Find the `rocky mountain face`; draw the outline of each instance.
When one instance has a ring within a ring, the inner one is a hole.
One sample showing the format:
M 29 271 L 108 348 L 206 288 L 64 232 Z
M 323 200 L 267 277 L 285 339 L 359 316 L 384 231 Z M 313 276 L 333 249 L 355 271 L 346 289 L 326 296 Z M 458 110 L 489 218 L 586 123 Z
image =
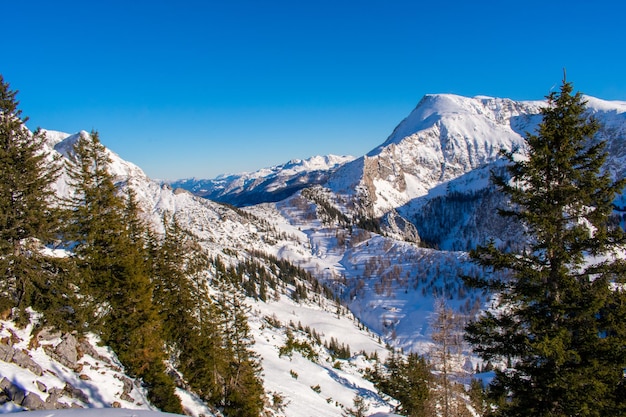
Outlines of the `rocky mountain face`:
M 45 329 L 33 330 L 31 325 L 23 329 L 17 328 L 10 322 L 0 321 L 0 367 L 2 375 L 0 379 L 0 406 L 5 411 L 25 409 L 30 410 L 49 410 L 85 408 L 93 407 L 134 408 L 149 407 L 144 390 L 138 381 L 125 375 L 122 367 L 113 354 L 107 349 L 96 344 L 97 340 L 86 337 L 77 338 L 69 333 L 63 334 Z
M 467 250 L 491 237 L 498 236 L 510 241 L 519 240 L 519 230 L 503 222 L 496 214 L 498 205 L 503 204 L 489 182 L 490 171 L 503 169 L 499 154 L 501 150 L 525 153 L 525 135 L 534 132 L 541 119 L 540 112 L 545 103 L 540 101 L 521 101 L 484 97 L 469 98 L 451 95 L 430 95 L 424 97 L 410 115 L 400 123 L 384 143 L 364 156 L 344 165 L 331 176 L 327 185 L 332 191 L 356 202 L 369 217 L 380 218 L 396 211 L 416 227 L 421 240 L 432 246 L 448 250 Z M 587 96 L 588 114 L 600 123 L 597 139 L 607 141 L 608 160 L 606 168 L 615 179 L 625 176 L 626 102 L 609 102 Z M 615 204 L 623 206 L 620 197 Z
M 527 133 L 533 133 L 541 119 L 540 113 L 545 101 L 518 101 L 480 96 L 471 98 L 447 94 L 425 96 L 411 113 L 393 131 L 386 141 L 365 155 L 356 159 L 335 159 L 327 163 L 328 168 L 314 170 L 308 163 L 290 163 L 249 174 L 220 177 L 213 180 L 183 180 L 173 183 L 200 196 L 240 206 L 279 201 L 306 187 L 321 185 L 341 198 L 336 207 L 353 217 L 377 219 L 387 235 L 448 250 L 467 250 L 495 235 L 511 243 L 519 239 L 519 228 L 502 222 L 496 214 L 498 205 L 503 204 L 489 183 L 490 170 L 503 170 L 499 159 L 500 151 L 516 150 L 523 155 Z M 626 176 L 626 103 L 586 97 L 589 115 L 597 119 L 600 125 L 597 140 L 607 140 L 609 157 L 606 168 L 615 179 Z M 615 203 L 621 207 L 626 206 L 620 197 Z
M 539 120 L 538 115 L 542 102 L 516 102 L 511 100 L 483 97 L 469 98 L 451 95 L 428 95 L 423 98 L 409 116 L 400 123 L 384 143 L 352 164 L 359 167 L 351 167 L 349 163 L 330 178 L 329 187 L 340 194 L 350 194 L 353 189 L 366 201 L 373 216 L 378 217 L 390 210 L 403 206 L 415 199 L 423 196 L 439 184 L 446 183 L 496 160 L 501 149 L 507 151 L 524 146 L 523 135 L 526 130 L 531 131 Z M 344 177 L 347 172 L 358 172 L 357 176 L 347 183 Z

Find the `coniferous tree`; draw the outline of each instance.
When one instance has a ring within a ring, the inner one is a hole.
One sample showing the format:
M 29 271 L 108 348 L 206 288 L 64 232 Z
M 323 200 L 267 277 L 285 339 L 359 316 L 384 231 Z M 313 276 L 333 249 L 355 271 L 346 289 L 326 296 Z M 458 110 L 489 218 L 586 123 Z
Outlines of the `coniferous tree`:
M 241 295 L 228 281 L 222 278 L 218 285 L 219 293 L 217 303 L 218 311 L 221 317 L 222 330 L 227 354 L 228 367 L 224 376 L 224 388 L 222 404 L 225 414 L 229 417 L 247 417 L 258 416 L 263 408 L 263 398 L 264 393 L 262 382 L 259 376 L 261 368 L 257 355 L 252 351 L 253 339 L 249 328 L 247 316 L 248 308 L 240 299 Z
M 17 306 L 18 321 L 24 322 L 27 318 L 25 314 L 25 308 L 30 306 L 48 308 L 57 307 L 63 296 L 69 301 L 72 295 L 64 280 L 67 276 L 61 272 L 66 268 L 62 261 L 43 256 L 40 245 L 51 240 L 54 236 L 58 219 L 57 211 L 53 208 L 54 191 L 51 186 L 58 176 L 59 167 L 56 160 L 45 152 L 45 134 L 40 131 L 31 134 L 25 125 L 27 118 L 23 118 L 16 99 L 17 90 L 13 92 L 0 74 L 0 268 L 2 275 L 0 282 L 0 310 L 4 311 Z
M 511 199 L 512 207 L 502 211 L 503 215 L 521 221 L 529 238 L 525 249 L 516 253 L 502 251 L 492 242 L 471 252 L 477 263 L 496 273 L 487 277 L 467 279 L 468 283 L 497 292 L 497 309 L 486 313 L 467 328 L 468 338 L 477 353 L 486 361 L 498 361 L 505 366 L 497 372 L 489 390 L 491 398 L 498 404 L 497 416 L 616 416 L 626 414 L 626 397 L 624 393 L 626 361 L 626 332 L 624 326 L 626 314 L 625 265 L 615 254 L 625 241 L 623 231 L 610 223 L 614 198 L 624 187 L 625 181 L 612 182 L 608 173 L 600 173 L 606 157 L 605 144 L 592 139 L 598 128 L 596 121 L 585 117 L 585 102 L 580 93 L 573 93 L 572 85 L 564 80 L 559 92 L 550 93 L 537 134 L 527 134 L 528 154 L 523 160 L 508 152 L 510 179 L 494 176 L 495 182 Z
M 91 310 L 101 316 L 92 318 L 91 325 L 102 324 L 111 308 L 111 300 L 120 294 L 120 288 L 115 286 L 115 282 L 120 272 L 118 263 L 119 243 L 125 232 L 121 221 L 124 215 L 124 200 L 118 196 L 113 177 L 108 170 L 110 161 L 96 131 L 81 136 L 75 144 L 71 158 L 67 163 L 67 170 L 74 193 L 67 202 L 67 230 L 66 238 L 74 242 L 75 258 L 82 272 L 81 284 Z
M 342 414 L 343 417 L 366 417 L 366 414 L 369 408 L 366 403 L 364 398 L 360 395 L 356 395 L 353 399 L 353 408 L 347 408 Z
M 163 224 L 165 233 L 160 242 L 153 243 L 153 252 L 151 256 L 151 261 L 153 269 L 152 273 L 155 284 L 155 303 L 157 304 L 168 340 L 177 344 L 185 343 L 188 338 L 187 332 L 195 318 L 194 292 L 187 268 L 190 257 L 201 256 L 201 253 L 191 253 L 188 247 L 189 233 L 183 229 L 175 218 L 168 219 L 164 215 Z
M 216 407 L 221 404 L 223 388 L 223 377 L 226 373 L 227 360 L 216 307 L 210 300 L 205 273 L 209 266 L 209 260 L 193 235 L 183 229 L 175 218 L 163 218 L 165 233 L 160 242 L 153 238 L 152 251 L 153 278 L 155 283 L 155 303 L 158 307 L 164 328 L 165 340 L 170 350 L 170 358 L 189 385 L 204 401 Z
M 373 377 L 374 384 L 379 391 L 399 401 L 396 411 L 404 415 L 412 417 L 424 417 L 432 415 L 431 390 L 433 379 L 430 366 L 422 356 L 412 352 L 406 359 L 394 350 L 386 360 L 384 368 L 375 370 Z
M 97 331 L 105 343 L 112 347 L 131 375 L 142 379 L 148 389 L 148 397 L 154 405 L 165 411 L 182 412 L 180 401 L 175 394 L 173 381 L 166 374 L 162 323 L 153 302 L 153 285 L 150 279 L 146 236 L 147 228 L 139 219 L 137 203 L 133 192 L 129 191 L 126 201 L 119 194 L 113 178 L 108 169 L 110 162 L 105 149 L 95 132 L 90 135 L 82 136 L 75 145 L 73 159 L 68 164 L 69 174 L 76 191 L 69 203 L 69 238 L 75 242 L 74 250 L 81 275 L 81 285 L 89 303 L 86 307 L 91 315 L 91 329 Z

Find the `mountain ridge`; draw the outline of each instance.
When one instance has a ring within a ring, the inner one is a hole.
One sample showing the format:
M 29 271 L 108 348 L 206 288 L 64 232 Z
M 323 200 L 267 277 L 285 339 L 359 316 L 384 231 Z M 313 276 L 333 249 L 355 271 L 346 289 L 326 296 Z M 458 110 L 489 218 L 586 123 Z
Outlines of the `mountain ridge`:
M 127 187 L 134 188 L 143 217 L 159 230 L 162 216 L 176 214 L 182 226 L 196 234 L 207 253 L 233 265 L 253 259 L 263 263 L 271 256 L 297 265 L 332 290 L 343 306 L 316 294 L 304 302 L 295 302 L 296 285 L 281 284 L 264 302 L 249 295 L 245 300 L 252 307 L 249 319 L 264 366 L 266 392 L 283 396 L 287 404 L 282 412 L 274 411 L 275 416 L 341 415 L 356 393 L 365 393 L 373 413 L 390 410 L 391 404 L 378 397 L 371 383 L 359 375 L 367 365 L 364 355 L 356 354 L 335 368 L 331 357 L 320 346 L 320 360 L 310 361 L 296 354 L 293 359 L 280 356 L 279 351 L 296 322 L 323 330 L 325 341 L 332 336 L 348 344 L 356 339 L 365 352 L 385 353 L 384 345 L 408 351 L 428 354 L 435 300 L 445 296 L 451 307 L 468 316 L 476 314 L 489 303 L 489 296 L 465 288 L 459 276 L 476 274 L 476 267 L 468 258 L 466 251 L 489 235 L 512 239 L 518 231 L 512 225 L 490 224 L 500 200 L 491 193 L 489 171 L 503 166 L 494 144 L 523 146 L 522 131 L 531 131 L 538 121 L 538 113 L 518 111 L 525 106 L 506 99 L 433 95 L 419 102 L 437 101 L 446 114 L 436 116 L 433 109 L 415 109 L 376 151 L 337 165 L 322 183 L 311 183 L 279 200 L 254 204 L 237 209 L 199 197 L 147 177 L 140 168 L 107 150 L 115 180 L 122 191 Z M 599 139 L 607 138 L 611 157 L 607 168 L 616 177 L 625 175 L 626 105 L 599 100 L 588 112 L 601 120 Z M 49 150 L 63 157 L 71 157 L 71 144 L 86 131 L 72 135 L 50 131 Z M 59 196 L 72 192 L 63 173 L 57 182 Z M 493 132 L 505 134 L 493 142 L 471 139 L 475 127 L 483 140 Z M 251 201 L 263 195 L 264 177 L 246 192 L 258 191 Z M 462 370 L 469 375 L 477 365 L 469 356 Z M 286 171 L 298 165 L 296 161 L 281 166 Z M 419 237 L 408 239 L 413 224 Z M 317 380 L 322 395 L 311 389 Z M 289 374 L 293 371 L 301 375 L 300 380 Z M 388 227 L 383 227 L 382 217 L 388 219 Z M 277 266 L 264 263 L 271 272 Z M 486 120 L 472 121 L 487 114 Z M 410 132 L 416 126 L 424 129 Z
M 470 171 L 490 164 L 499 158 L 501 150 L 510 151 L 516 149 L 523 151 L 525 134 L 533 132 L 541 119 L 541 108 L 547 104 L 545 100 L 516 100 L 483 96 L 467 97 L 451 94 L 426 94 L 416 106 L 393 130 L 386 140 L 362 156 L 355 158 L 349 157 L 327 169 L 320 169 L 318 175 L 288 172 L 288 163 L 248 173 L 224 175 L 208 180 L 197 179 L 169 182 L 174 188 L 179 186 L 205 198 L 240 206 L 279 201 L 309 185 L 325 185 L 340 194 L 362 200 L 370 216 L 379 217 L 388 211 L 406 205 L 412 200 L 426 195 L 433 187 L 454 179 Z M 624 131 L 626 102 L 605 100 L 585 95 L 588 105 L 588 114 L 601 118 L 601 136 L 608 137 L 617 135 L 617 139 L 609 142 L 609 150 L 612 155 L 622 154 Z M 609 162 L 615 177 L 623 175 L 624 171 L 619 164 Z M 613 145 L 616 140 L 621 143 Z
M 279 201 L 309 185 L 324 183 L 332 172 L 345 163 L 355 158 L 351 156 L 339 156 L 330 154 L 323 156 L 314 156 L 303 160 L 299 159 L 293 159 L 286 163 L 250 172 L 244 172 L 236 174 L 224 174 L 212 179 L 204 179 L 192 178 L 166 182 L 175 188 L 182 188 L 202 197 L 240 207 L 259 203 Z

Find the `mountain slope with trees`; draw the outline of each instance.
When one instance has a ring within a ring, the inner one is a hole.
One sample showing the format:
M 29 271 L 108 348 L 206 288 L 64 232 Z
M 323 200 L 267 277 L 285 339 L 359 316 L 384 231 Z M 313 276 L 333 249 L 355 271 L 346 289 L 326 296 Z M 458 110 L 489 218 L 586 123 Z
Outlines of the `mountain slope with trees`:
M 498 207 L 506 207 L 506 198 L 489 181 L 489 171 L 507 173 L 506 161 L 497 159 L 500 146 L 516 161 L 527 149 L 521 132 L 538 126 L 547 103 L 523 103 L 481 97 L 472 99 L 430 95 L 379 149 L 336 170 L 329 182 L 305 188 L 280 201 L 240 208 L 219 204 L 147 178 L 142 171 L 102 146 L 96 132 L 71 135 L 43 130 L 33 136 L 25 129 L 23 143 L 41 137 L 34 154 L 60 163 L 31 168 L 47 178 L 38 189 L 46 191 L 41 219 L 50 219 L 46 227 L 12 244 L 28 250 L 7 250 L 2 257 L 10 273 L 21 260 L 33 261 L 37 275 L 25 268 L 34 296 L 22 297 L 17 273 L 4 281 L 4 294 L 14 318 L 37 329 L 51 326 L 98 339 L 112 347 L 127 373 L 143 384 L 148 399 L 161 408 L 198 414 L 178 399 L 192 395 L 218 415 L 358 415 L 392 411 L 413 414 L 445 410 L 446 415 L 489 409 L 479 385 L 469 380 L 478 370 L 502 364 L 471 356 L 468 346 L 458 343 L 459 324 L 476 317 L 493 302 L 493 289 L 468 287 L 460 277 L 484 275 L 467 251 L 491 238 L 507 253 L 524 247 L 524 221 L 495 220 Z M 583 116 L 595 114 L 600 126 L 592 141 L 608 138 L 606 172 L 613 180 L 623 177 L 621 141 L 626 137 L 625 104 L 593 100 Z M 620 198 L 615 198 L 608 222 L 612 231 L 624 221 L 619 219 Z M 607 315 L 607 326 L 620 318 Z M 11 103 L 16 95 L 5 85 Z M 481 128 L 472 136 L 472 124 Z

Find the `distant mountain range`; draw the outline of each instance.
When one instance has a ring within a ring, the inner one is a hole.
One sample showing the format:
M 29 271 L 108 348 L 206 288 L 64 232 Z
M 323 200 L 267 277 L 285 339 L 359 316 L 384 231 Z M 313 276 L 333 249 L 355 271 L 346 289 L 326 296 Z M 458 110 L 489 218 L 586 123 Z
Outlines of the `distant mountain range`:
M 191 178 L 168 182 L 172 187 L 185 189 L 199 196 L 212 200 L 230 204 L 238 207 L 242 207 L 267 202 L 277 202 L 308 186 L 326 183 L 331 173 L 343 164 L 355 158 L 350 156 L 341 156 L 329 155 L 327 156 L 316 156 L 305 160 L 295 159 L 284 164 L 249 173 L 232 174 L 219 176 L 214 179 L 201 179 Z

